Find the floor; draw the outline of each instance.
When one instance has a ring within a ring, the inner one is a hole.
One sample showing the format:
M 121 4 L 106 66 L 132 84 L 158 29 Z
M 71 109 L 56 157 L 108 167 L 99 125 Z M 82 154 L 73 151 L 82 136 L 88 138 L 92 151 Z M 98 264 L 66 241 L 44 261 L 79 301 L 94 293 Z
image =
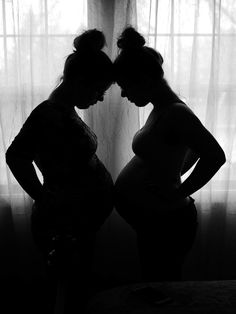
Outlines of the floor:
M 30 279 L 25 280 L 19 277 L 15 276 L 3 276 L 0 279 L 0 298 L 1 308 L 6 308 L 7 310 L 5 313 L 9 314 L 19 312 L 26 314 L 37 314 L 41 313 L 46 314 L 46 300 L 45 291 L 46 283 L 42 276 L 34 277 Z M 91 289 L 90 293 L 92 297 L 95 294 L 108 289 L 123 285 L 128 283 L 118 279 L 119 278 L 111 278 L 107 279 L 103 278 L 100 278 L 95 274 L 91 283 Z

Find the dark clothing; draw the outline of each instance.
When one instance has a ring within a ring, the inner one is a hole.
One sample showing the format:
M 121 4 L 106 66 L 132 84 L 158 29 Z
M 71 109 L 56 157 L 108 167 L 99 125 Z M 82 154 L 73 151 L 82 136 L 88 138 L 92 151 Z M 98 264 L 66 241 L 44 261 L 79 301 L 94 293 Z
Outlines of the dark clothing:
M 45 204 L 41 204 L 40 200 L 35 203 L 33 211 L 34 221 L 37 220 L 37 226 L 41 225 L 42 229 L 49 228 L 59 228 L 69 224 L 74 228 L 81 230 L 81 232 L 88 229 L 93 232 L 98 230 L 112 211 L 113 207 L 113 184 L 111 176 L 96 155 L 97 143 L 97 139 L 95 134 L 90 129 L 81 119 L 75 111 L 71 112 L 66 111 L 49 101 L 44 101 L 33 110 L 28 118 L 8 149 L 8 155 L 15 156 L 36 164 L 43 176 L 43 186 L 46 191 L 50 191 L 58 201 L 49 208 L 45 208 Z
M 35 185 L 39 187 L 33 190 L 39 198 L 32 196 L 35 200 L 32 210 L 31 221 L 31 228 L 34 241 L 40 249 L 45 263 L 48 281 L 47 287 L 49 300 L 48 299 L 49 308 L 54 306 L 58 282 L 62 285 L 64 292 L 66 313 L 72 313 L 74 308 L 81 309 L 86 303 L 91 266 L 96 233 L 110 214 L 113 208 L 113 181 L 108 171 L 96 155 L 97 145 L 97 137 L 82 120 L 75 111 L 69 111 L 49 101 L 44 101 L 33 110 L 28 118 L 8 149 L 7 156 L 13 163 L 16 159 L 18 167 L 27 164 L 26 182 L 28 187 L 32 181 L 30 176 L 35 174 L 31 167 L 34 162 L 42 174 L 43 180 L 43 193 L 37 192 L 41 187 L 40 183 Z

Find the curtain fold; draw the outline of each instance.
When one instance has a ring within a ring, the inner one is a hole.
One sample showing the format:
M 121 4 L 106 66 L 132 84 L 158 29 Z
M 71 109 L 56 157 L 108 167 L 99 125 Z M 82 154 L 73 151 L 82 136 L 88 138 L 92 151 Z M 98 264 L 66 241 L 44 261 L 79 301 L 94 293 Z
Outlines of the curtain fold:
M 103 102 L 98 104 L 87 110 L 84 114 L 84 119 L 98 136 L 98 157 L 102 160 L 109 171 L 110 171 L 114 181 L 126 163 L 130 160 L 133 155 L 131 147 L 132 139 L 134 135 L 139 128 L 139 112 L 137 108 L 121 97 L 121 90 L 115 83 L 107 92 Z M 132 230 L 114 210 L 104 225 L 98 236 L 96 256 L 95 261 L 96 267 L 103 276 L 109 280 L 120 281 L 132 278 L 134 279 L 138 277 L 138 260 L 135 242 L 135 236 Z M 117 39 L 124 27 L 129 24 L 136 25 L 136 0 L 126 0 L 122 1 L 116 0 L 111 1 L 107 0 L 94 0 L 88 2 L 88 27 L 101 29 L 106 36 L 107 42 L 107 46 L 105 50 L 113 61 L 118 53 L 116 43 Z
M 127 104 L 127 101 L 121 98 L 119 87 L 115 84 L 107 92 L 103 103 L 99 103 L 95 106 L 87 110 L 84 114 L 84 119 L 97 134 L 99 143 L 98 148 L 98 154 L 112 174 L 114 181 L 124 166 L 132 156 L 131 141 L 134 134 L 139 128 L 139 114 L 138 109 L 131 105 Z M 105 50 L 112 59 L 116 58 L 117 52 L 116 41 L 119 35 L 125 26 L 129 24 L 136 25 L 136 2 L 133 0 L 126 0 L 122 1 L 116 0 L 112 1 L 104 0 L 92 1 L 88 1 L 88 27 L 101 29 L 105 34 L 107 41 L 107 46 Z

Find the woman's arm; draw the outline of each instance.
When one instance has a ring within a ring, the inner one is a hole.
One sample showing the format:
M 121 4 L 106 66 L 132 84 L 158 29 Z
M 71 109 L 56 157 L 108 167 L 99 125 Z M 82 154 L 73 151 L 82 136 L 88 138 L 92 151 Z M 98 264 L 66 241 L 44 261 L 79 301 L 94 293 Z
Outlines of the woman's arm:
M 225 162 L 225 159 L 223 155 L 216 158 L 213 162 L 211 157 L 208 158 L 203 156 L 201 156 L 195 167 L 190 175 L 180 186 L 178 190 L 178 193 L 180 197 L 184 197 L 188 196 L 192 194 L 201 188 L 207 183 L 211 180 L 211 179 Z
M 14 148 L 14 142 L 8 149 L 6 153 L 6 162 L 14 176 L 18 182 L 24 190 L 31 198 L 35 200 L 40 199 L 43 193 L 43 187 L 36 173 L 35 169 L 33 165 L 32 160 L 25 158 L 19 154 L 17 152 Z
M 37 117 L 31 114 L 24 124 L 20 131 L 11 144 L 7 150 L 6 155 L 6 162 L 14 176 L 23 189 L 28 193 L 31 198 L 35 200 L 40 198 L 43 192 L 43 188 L 41 183 L 36 173 L 35 169 L 33 165 L 33 161 L 35 157 L 35 149 L 37 145 Z
M 199 158 L 199 155 L 195 152 L 190 149 L 188 149 L 187 154 L 186 154 L 183 167 L 181 171 L 181 176 L 185 174 L 188 170 L 190 170 L 195 163 L 196 163 Z
M 180 140 L 199 156 L 199 160 L 193 170 L 189 176 L 180 186 L 177 192 L 180 197 L 184 197 L 188 196 L 192 194 L 204 186 L 216 173 L 225 162 L 226 160 L 224 152 L 219 144 L 210 132 L 205 128 L 197 117 L 187 108 L 181 106 L 176 108 L 176 112 L 175 116 L 178 126 L 178 131 Z

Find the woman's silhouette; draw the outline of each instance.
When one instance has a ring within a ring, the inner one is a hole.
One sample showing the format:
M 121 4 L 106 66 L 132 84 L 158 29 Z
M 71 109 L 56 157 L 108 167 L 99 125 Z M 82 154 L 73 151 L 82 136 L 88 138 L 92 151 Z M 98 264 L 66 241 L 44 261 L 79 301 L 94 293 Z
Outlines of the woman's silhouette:
M 96 154 L 97 144 L 97 137 L 81 119 L 74 108 L 87 109 L 98 101 L 102 101 L 105 92 L 113 82 L 113 66 L 111 61 L 102 50 L 105 44 L 105 38 L 102 32 L 92 28 L 74 39 L 74 52 L 67 57 L 64 67 L 62 82 L 51 94 L 48 99 L 44 101 L 33 110 L 7 151 L 6 156 L 7 163 L 18 182 L 34 201 L 31 219 L 31 226 L 34 239 L 41 249 L 50 274 L 52 287 L 50 292 L 55 293 L 54 285 L 59 275 L 65 291 L 67 313 L 74 308 L 75 304 L 82 304 L 86 298 L 86 283 L 90 284 L 89 279 L 89 273 L 92 260 L 93 249 L 96 233 L 112 211 L 113 205 L 113 183 L 110 175 Z M 37 165 L 43 176 L 43 185 L 36 174 L 33 162 Z
M 164 78 L 164 73 L 162 67 L 163 59 L 160 53 L 149 47 L 145 46 L 145 39 L 133 27 L 127 27 L 120 36 L 117 43 L 120 51 L 114 63 L 116 80 L 121 89 L 121 97 L 126 97 L 138 107 L 143 107 L 152 102 L 153 108 L 145 124 L 134 136 L 132 146 L 135 155 L 120 173 L 115 184 L 115 197 L 116 209 L 123 218 L 133 227 L 137 235 L 137 241 L 144 281 L 181 280 L 181 269 L 186 255 L 192 246 L 195 236 L 197 224 L 197 214 L 194 202 L 190 195 L 205 185 L 225 162 L 225 155 L 217 141 L 202 124 L 192 111 L 173 91 Z M 184 182 L 181 181 L 181 176 L 198 161 L 192 172 Z

